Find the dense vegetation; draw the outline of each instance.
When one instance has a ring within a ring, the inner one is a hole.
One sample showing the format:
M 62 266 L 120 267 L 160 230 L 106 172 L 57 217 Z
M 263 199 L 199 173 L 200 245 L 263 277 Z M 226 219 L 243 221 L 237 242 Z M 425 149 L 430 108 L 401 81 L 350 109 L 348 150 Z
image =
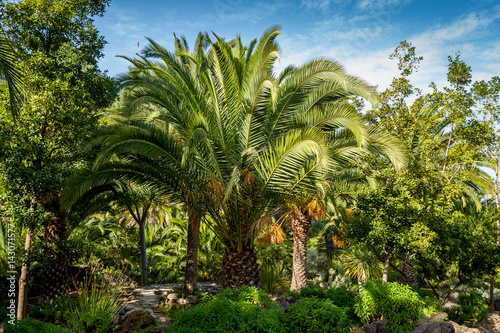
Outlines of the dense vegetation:
M 460 53 L 449 57 L 448 86 L 424 93 L 409 80 L 423 60 L 409 42 L 402 41 L 391 56 L 402 71 L 382 93 L 329 58 L 319 58 L 275 72 L 274 63 L 280 56 L 279 27 L 272 27 L 245 46 L 240 37 L 228 40 L 216 34 L 199 33 L 192 49 L 184 38 L 177 38 L 171 49 L 151 41 L 131 63 L 127 72 L 113 79 L 97 67 L 105 42 L 93 24 L 93 17 L 103 15 L 110 0 L 80 0 L 62 1 L 24 0 L 16 2 L 1 1 L 0 69 L 7 80 L 0 93 L 0 278 L 6 281 L 14 270 L 19 287 L 13 294 L 8 285 L 0 284 L 0 319 L 8 322 L 6 332 L 113 332 L 115 315 L 123 308 L 119 296 L 127 289 L 154 283 L 183 282 L 183 296 L 197 295 L 201 303 L 170 313 L 174 319 L 167 332 L 349 332 L 351 328 L 385 318 L 392 333 L 412 331 L 421 316 L 430 316 L 444 309 L 457 323 L 476 323 L 492 309 L 500 278 L 500 138 L 498 118 L 500 107 L 500 77 L 472 83 L 470 67 L 461 60 Z M 225 289 L 221 294 L 201 296 L 197 281 L 217 281 Z M 285 312 L 272 297 L 280 295 L 291 302 Z M 76 290 L 77 299 L 64 295 Z M 450 299 L 456 306 L 442 308 Z M 8 306 L 15 301 L 15 313 Z

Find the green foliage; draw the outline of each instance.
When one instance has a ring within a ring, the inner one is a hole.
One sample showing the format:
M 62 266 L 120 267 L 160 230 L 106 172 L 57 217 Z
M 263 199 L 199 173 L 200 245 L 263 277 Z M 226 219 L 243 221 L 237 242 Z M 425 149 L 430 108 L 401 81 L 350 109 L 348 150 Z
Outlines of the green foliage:
M 48 323 L 29 318 L 19 321 L 17 321 L 15 325 L 6 324 L 4 330 L 5 333 L 69 333 L 69 330 L 65 328 L 59 327 L 55 325 Z
M 243 302 L 248 303 L 255 304 L 259 306 L 272 306 L 274 303 L 265 291 L 254 287 L 243 286 L 234 290 L 230 288 L 226 289 L 221 293 L 213 296 L 208 296 L 207 299 L 218 299 L 231 301 L 236 302 Z
M 63 317 L 72 331 L 81 332 L 79 331 L 101 333 L 112 332 L 112 325 L 113 319 L 123 306 L 118 298 L 118 294 L 114 293 L 109 289 L 105 288 L 98 289 L 94 287 L 89 291 L 87 287 L 83 289 L 81 294 L 78 298 L 76 302 L 70 302 L 65 304 L 65 308 L 63 312 Z
M 356 292 L 351 291 L 344 287 L 332 288 L 325 289 L 317 287 L 308 287 L 300 289 L 300 292 L 290 291 L 286 292 L 285 295 L 294 297 L 296 299 L 302 299 L 309 298 L 313 297 L 319 299 L 323 299 L 331 301 L 333 304 L 343 309 L 350 319 L 354 321 L 359 321 L 358 317 L 354 311 L 354 307 L 356 300 Z
M 69 296 L 64 296 L 54 300 L 53 302 L 48 302 L 38 306 L 33 305 L 29 306 L 27 310 L 29 317 L 46 322 L 49 322 L 59 324 L 65 324 L 65 319 L 63 318 L 63 314 L 66 308 L 71 304 L 76 304 L 77 301 Z
M 347 315 L 343 310 L 328 299 L 319 299 L 314 296 L 310 298 L 304 298 L 298 303 L 292 304 L 287 310 L 286 316 L 287 332 L 294 332 L 298 333 L 305 332 L 334 332 L 345 333 L 350 332 L 351 323 Z
M 221 333 L 230 332 L 283 332 L 285 329 L 284 324 L 284 316 L 281 308 L 274 304 L 263 290 L 259 290 L 253 287 L 242 287 L 239 289 L 226 289 L 223 293 L 209 297 L 205 297 L 203 301 L 195 307 L 190 308 L 183 311 L 178 311 L 174 316 L 173 325 L 168 328 L 166 332 L 188 332 L 192 333 L 199 332 Z
M 275 293 L 286 288 L 286 280 L 283 275 L 282 270 L 280 267 L 269 265 L 263 265 L 260 269 L 260 275 L 262 287 L 266 292 L 271 293 Z
M 356 313 L 361 319 L 363 323 L 367 324 L 373 321 L 383 318 L 388 320 L 387 326 L 390 331 L 396 333 L 411 331 L 422 316 L 425 304 L 419 295 L 408 286 L 392 282 L 384 283 L 380 280 L 370 280 L 364 285 L 364 289 L 357 298 L 354 308 Z
M 285 277 L 285 270 L 289 267 L 287 265 L 290 261 L 291 246 L 290 242 L 285 241 L 283 244 L 269 244 L 258 250 L 257 254 L 261 264 L 261 268 L 260 273 L 262 288 L 269 293 L 275 293 L 281 290 L 286 289 L 288 278 Z
M 483 319 L 489 311 L 488 305 L 481 296 L 473 292 L 469 293 L 460 294 L 458 300 L 459 305 L 448 308 L 444 308 L 444 310 L 448 315 L 450 320 L 456 321 L 457 323 L 462 324 L 466 321 L 470 320 L 474 320 L 476 323 Z
M 422 299 L 425 304 L 424 311 L 423 309 L 424 316 L 430 317 L 439 312 L 443 311 L 443 309 L 440 300 L 436 299 L 432 293 L 430 291 L 421 289 L 416 285 L 410 285 L 411 289 L 419 295 Z

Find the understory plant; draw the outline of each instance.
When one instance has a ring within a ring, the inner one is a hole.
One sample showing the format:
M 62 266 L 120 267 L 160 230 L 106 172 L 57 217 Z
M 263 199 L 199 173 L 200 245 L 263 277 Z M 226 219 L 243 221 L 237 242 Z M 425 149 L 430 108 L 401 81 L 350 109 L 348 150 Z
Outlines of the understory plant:
M 271 332 L 286 332 L 284 324 L 284 315 L 282 309 L 273 303 L 267 294 L 263 290 L 259 290 L 253 287 L 242 287 L 238 289 L 226 289 L 223 293 L 212 296 L 205 296 L 201 304 L 183 311 L 179 311 L 175 314 L 173 323 L 166 332 L 173 333 L 187 332 L 194 333 L 203 333 L 208 332 L 215 333 L 238 332 L 260 332 L 264 333 Z
M 30 333 L 69 333 L 69 331 L 65 328 L 30 318 L 28 318 L 18 321 L 14 325 L 6 324 L 4 330 L 5 333 L 13 333 L 17 332 Z
M 329 288 L 325 289 L 316 286 L 314 287 L 310 287 L 302 288 L 299 292 L 295 292 L 291 291 L 284 294 L 299 299 L 304 299 L 314 297 L 318 299 L 323 299 L 331 301 L 335 305 L 343 309 L 344 311 L 353 322 L 358 322 L 359 318 L 354 311 L 354 307 L 356 300 L 356 293 L 344 287 L 333 288 Z
M 120 301 L 118 293 L 108 288 L 99 288 L 94 285 L 91 289 L 84 287 L 76 302 L 72 302 L 66 303 L 63 312 L 63 316 L 72 332 L 90 332 L 103 333 L 112 332 L 113 319 L 122 308 L 123 306 Z
M 472 320 L 476 323 L 483 319 L 489 311 L 489 308 L 487 304 L 481 296 L 473 292 L 469 293 L 460 294 L 458 300 L 459 305 L 444 309 L 448 315 L 450 320 L 456 321 L 457 323 L 462 324 L 466 321 Z
M 352 324 L 344 310 L 334 304 L 328 299 L 319 299 L 315 297 L 301 299 L 300 303 L 292 304 L 287 310 L 286 316 L 287 332 L 297 333 L 310 332 L 310 333 L 317 332 L 317 333 L 324 332 L 346 333 L 350 332 Z
M 367 324 L 383 318 L 388 320 L 387 327 L 391 332 L 396 333 L 408 332 L 415 328 L 417 322 L 422 317 L 425 306 L 424 302 L 417 292 L 413 291 L 410 286 L 398 284 L 397 282 L 393 282 L 383 283 L 382 280 L 369 280 L 363 285 L 363 290 L 359 295 L 354 306 L 355 312 L 361 319 L 362 323 Z

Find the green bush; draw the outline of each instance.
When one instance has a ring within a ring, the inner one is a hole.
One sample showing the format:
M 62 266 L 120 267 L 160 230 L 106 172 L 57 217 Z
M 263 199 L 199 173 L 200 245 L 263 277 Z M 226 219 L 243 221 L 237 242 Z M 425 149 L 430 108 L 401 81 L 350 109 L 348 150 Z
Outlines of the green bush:
M 345 312 L 351 320 L 356 321 L 360 320 L 354 311 L 354 305 L 356 301 L 356 292 L 351 291 L 344 287 L 323 289 L 319 287 L 305 287 L 300 290 L 300 294 L 299 292 L 290 291 L 285 293 L 286 296 L 290 296 L 296 299 L 301 299 L 306 298 L 315 297 L 319 299 L 326 299 L 330 300 L 333 304 L 339 307 L 344 309 Z
M 263 290 L 259 290 L 253 287 L 242 287 L 238 289 L 226 289 L 223 293 L 212 296 L 206 296 L 198 306 L 179 311 L 174 316 L 173 325 L 165 332 L 186 333 L 200 333 L 204 332 L 211 333 L 242 332 L 285 332 L 283 310 L 271 301 L 268 295 Z
M 331 332 L 346 333 L 350 332 L 351 322 L 344 310 L 333 304 L 333 302 L 328 299 L 319 299 L 315 297 L 303 298 L 300 302 L 292 305 L 287 309 L 286 318 L 287 332 L 297 333 L 308 332 Z
M 63 315 L 64 310 L 68 307 L 70 303 L 76 304 L 76 300 L 69 296 L 63 296 L 56 299 L 51 303 L 47 303 L 37 306 L 31 305 L 27 307 L 29 317 L 36 319 L 41 321 L 54 323 L 59 324 L 64 324 L 65 322 Z
M 468 294 L 460 294 L 458 301 L 459 305 L 444 309 L 448 315 L 449 319 L 461 324 L 469 320 L 473 320 L 477 322 L 483 319 L 489 311 L 489 308 L 487 304 L 481 296 L 475 293 L 470 293 Z
M 364 285 L 364 289 L 357 298 L 355 306 L 354 306 L 356 314 L 360 317 L 362 322 L 366 324 L 382 318 L 388 319 L 387 327 L 392 333 L 407 332 L 412 330 L 423 315 L 425 304 L 421 297 L 407 285 L 401 285 L 395 282 L 390 282 L 383 284 L 381 280 L 370 280 Z
M 271 306 L 275 305 L 274 303 L 265 291 L 254 287 L 243 286 L 236 289 L 225 289 L 222 293 L 214 295 L 208 295 L 204 300 L 209 300 L 216 299 L 227 300 L 236 302 L 240 302 L 249 303 L 261 306 Z
M 5 333 L 64 333 L 70 333 L 66 328 L 59 327 L 52 324 L 39 321 L 31 318 L 28 318 L 20 321 L 17 321 L 15 325 L 6 324 L 4 330 Z
M 114 293 L 107 289 L 98 289 L 94 287 L 89 293 L 88 288 L 84 288 L 81 294 L 75 302 L 69 302 L 64 305 L 64 309 L 62 315 L 65 320 L 72 331 L 77 332 L 90 332 L 101 333 L 112 332 L 112 324 L 114 316 L 121 310 L 122 306 L 118 298 L 118 294 Z
M 423 312 L 423 316 L 430 317 L 443 310 L 440 300 L 436 299 L 432 293 L 431 291 L 421 289 L 416 285 L 409 285 L 413 291 L 417 293 L 422 299 L 424 301 L 425 305 Z

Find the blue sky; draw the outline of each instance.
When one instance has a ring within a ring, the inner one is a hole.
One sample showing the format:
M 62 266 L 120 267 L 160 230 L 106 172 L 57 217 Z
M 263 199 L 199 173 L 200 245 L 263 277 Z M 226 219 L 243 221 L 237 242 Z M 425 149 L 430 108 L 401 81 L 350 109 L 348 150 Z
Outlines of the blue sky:
M 419 72 L 412 76 L 412 81 L 416 86 L 425 90 L 430 82 L 435 82 L 440 86 L 446 85 L 447 57 L 460 50 L 462 59 L 473 68 L 473 80 L 488 79 L 492 76 L 500 75 L 500 5 L 499 1 L 475 0 L 470 1 L 352 0 L 247 1 L 237 0 L 182 1 L 140 0 L 113 0 L 104 17 L 96 19 L 96 26 L 108 42 L 104 50 L 105 56 L 100 63 L 101 69 L 106 69 L 113 76 L 127 70 L 128 63 L 115 55 L 135 56 L 138 41 L 142 49 L 147 43 L 145 36 L 153 39 L 169 49 L 173 48 L 173 33 L 185 36 L 192 46 L 199 31 L 212 31 L 231 40 L 239 33 L 245 42 L 261 35 L 266 28 L 273 25 L 282 25 L 282 36 L 277 37 L 282 49 L 282 60 L 277 66 L 277 71 L 292 63 L 298 65 L 316 57 L 330 57 L 342 63 L 350 74 L 357 75 L 383 90 L 398 73 L 396 62 L 388 59 L 401 40 L 406 39 L 415 46 L 417 54 L 424 57 Z

